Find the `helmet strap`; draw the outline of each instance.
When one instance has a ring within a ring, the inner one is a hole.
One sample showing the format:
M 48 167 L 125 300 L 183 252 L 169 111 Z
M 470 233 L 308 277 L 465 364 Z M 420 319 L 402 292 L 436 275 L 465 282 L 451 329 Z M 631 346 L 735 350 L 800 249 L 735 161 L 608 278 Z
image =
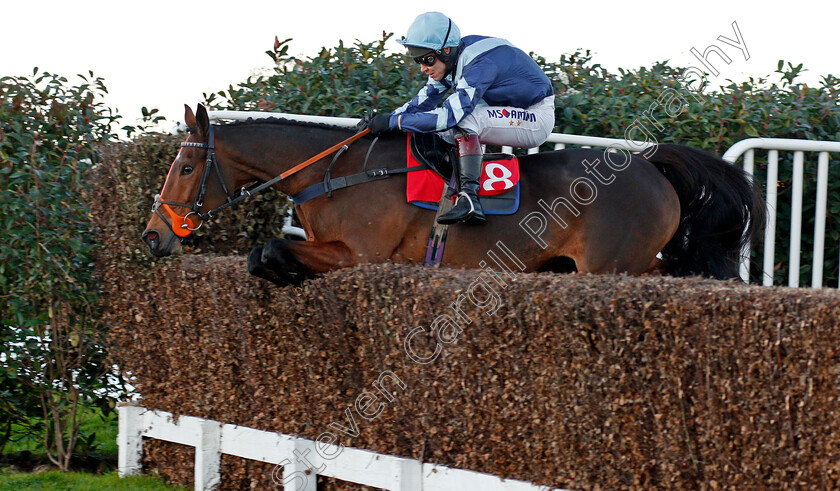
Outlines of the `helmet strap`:
M 450 51 L 447 55 L 443 48 L 435 52 L 437 57 L 446 65 L 446 73 L 447 75 L 454 70 L 455 61 L 458 58 L 460 45 L 458 46 L 450 47 Z
M 439 49 L 435 50 L 437 57 L 443 61 L 448 64 L 449 60 L 449 55 L 444 52 L 445 47 L 448 40 L 448 36 L 450 35 L 452 23 L 451 19 L 449 19 L 449 23 L 448 27 L 447 32 L 444 38 Z

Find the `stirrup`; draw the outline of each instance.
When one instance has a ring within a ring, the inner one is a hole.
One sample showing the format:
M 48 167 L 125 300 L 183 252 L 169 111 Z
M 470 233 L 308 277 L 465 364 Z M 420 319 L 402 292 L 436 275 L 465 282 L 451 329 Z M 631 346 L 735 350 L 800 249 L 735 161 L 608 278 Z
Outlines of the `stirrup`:
M 467 214 L 467 219 L 471 218 L 475 213 L 475 207 L 473 201 L 465 191 L 460 191 L 457 196 L 455 206 L 461 198 L 465 198 L 469 202 L 470 206 L 470 210 Z
M 475 215 L 475 208 L 470 197 L 464 192 L 462 191 L 458 193 L 454 206 L 447 213 L 442 215 L 437 218 L 437 223 L 441 225 L 451 225 L 467 221 Z M 466 199 L 470 205 L 469 211 L 456 215 L 456 208 L 462 199 Z

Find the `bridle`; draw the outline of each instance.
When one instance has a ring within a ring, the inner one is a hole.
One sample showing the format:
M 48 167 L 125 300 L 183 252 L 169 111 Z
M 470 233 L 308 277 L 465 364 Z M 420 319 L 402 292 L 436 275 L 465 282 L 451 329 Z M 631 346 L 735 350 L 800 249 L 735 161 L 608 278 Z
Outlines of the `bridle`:
M 204 168 L 199 183 L 198 191 L 192 204 L 181 203 L 164 200 L 160 193 L 155 196 L 152 211 L 158 215 L 176 236 L 183 239 L 187 237 L 202 226 L 205 220 L 213 217 L 223 210 L 239 203 L 266 189 L 310 165 L 348 145 L 356 140 L 369 133 L 370 129 L 365 129 L 282 173 L 268 181 L 248 187 L 243 186 L 235 195 L 229 192 L 217 161 L 215 151 L 215 125 L 209 125 L 208 143 L 184 141 L 180 144 L 180 148 L 187 147 L 202 148 L 207 150 Z M 211 170 L 214 169 L 227 200 L 221 205 L 207 212 L 201 212 Z M 183 207 L 191 210 L 185 215 L 178 215 L 171 207 L 173 206 Z M 169 221 L 161 210 L 161 206 L 173 221 Z M 192 214 L 199 219 L 201 223 L 195 224 Z
M 205 213 L 201 212 L 211 169 L 215 169 L 216 176 L 221 184 L 224 192 L 227 196 L 227 204 L 236 198 L 231 196 L 223 179 L 216 159 L 214 126 L 210 125 L 207 143 L 185 141 L 180 144 L 180 148 L 189 147 L 202 148 L 207 150 L 205 165 L 200 179 L 198 191 L 192 204 L 169 201 L 164 200 L 160 194 L 156 195 L 152 209 L 177 236 L 183 238 L 188 236 L 193 232 L 201 227 L 206 219 L 211 218 L 219 209 L 215 209 Z M 171 207 L 173 206 L 183 207 L 191 210 L 185 215 L 178 215 Z M 161 207 L 167 212 L 172 221 L 171 223 L 161 211 Z M 191 216 L 196 216 L 200 221 L 197 226 Z M 172 225 L 180 222 L 178 227 Z

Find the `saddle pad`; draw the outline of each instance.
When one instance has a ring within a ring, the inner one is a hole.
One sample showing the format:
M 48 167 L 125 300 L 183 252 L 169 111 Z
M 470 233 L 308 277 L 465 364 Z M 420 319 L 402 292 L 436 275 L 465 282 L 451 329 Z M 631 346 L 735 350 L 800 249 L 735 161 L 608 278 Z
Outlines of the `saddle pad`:
M 518 210 L 519 202 L 519 163 L 517 157 L 505 160 L 484 161 L 481 179 L 481 186 L 479 194 L 483 208 L 486 214 L 513 214 Z M 444 179 L 431 169 L 407 172 L 407 186 L 406 191 L 407 201 L 422 208 L 436 210 L 444 188 Z M 412 167 L 421 165 L 408 148 L 407 153 L 407 166 Z

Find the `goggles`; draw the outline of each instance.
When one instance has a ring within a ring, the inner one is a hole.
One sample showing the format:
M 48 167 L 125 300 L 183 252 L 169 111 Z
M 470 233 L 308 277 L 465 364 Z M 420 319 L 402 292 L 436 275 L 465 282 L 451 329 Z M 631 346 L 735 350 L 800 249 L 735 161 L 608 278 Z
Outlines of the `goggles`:
M 437 56 L 433 53 L 430 53 L 422 56 L 414 57 L 413 60 L 417 63 L 426 66 L 433 66 L 437 60 Z

